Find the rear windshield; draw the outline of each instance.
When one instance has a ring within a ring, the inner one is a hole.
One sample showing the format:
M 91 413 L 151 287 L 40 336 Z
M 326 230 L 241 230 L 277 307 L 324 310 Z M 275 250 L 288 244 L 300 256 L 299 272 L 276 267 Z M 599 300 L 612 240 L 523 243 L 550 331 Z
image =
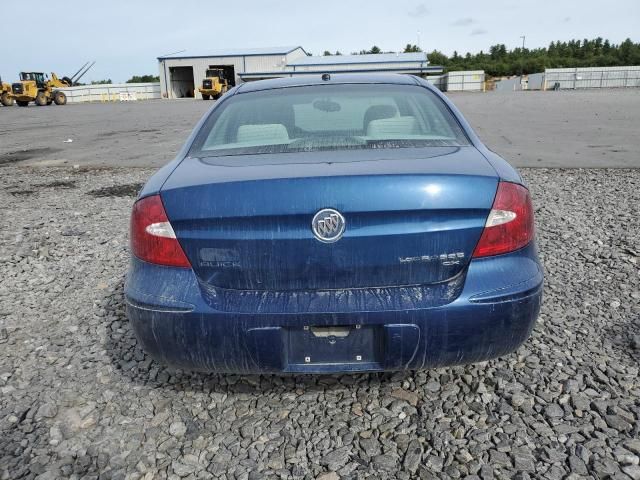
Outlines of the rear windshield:
M 223 103 L 207 120 L 196 138 L 190 154 L 198 157 L 356 149 L 369 149 L 440 146 L 460 146 L 469 144 L 467 138 L 456 120 L 439 97 L 427 89 L 417 86 L 379 84 L 347 85 L 341 84 L 283 88 L 235 95 Z

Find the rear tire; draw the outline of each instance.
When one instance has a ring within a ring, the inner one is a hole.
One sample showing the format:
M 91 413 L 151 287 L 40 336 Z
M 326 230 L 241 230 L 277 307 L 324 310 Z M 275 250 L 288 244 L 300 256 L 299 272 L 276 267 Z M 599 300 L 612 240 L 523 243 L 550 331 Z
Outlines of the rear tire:
M 18 106 L 23 107 L 27 107 L 29 103 L 28 101 L 23 101 L 17 100 L 16 102 Z
M 202 99 L 204 100 L 208 100 L 210 99 L 210 95 L 204 94 L 202 94 Z
M 35 102 L 37 106 L 46 106 L 48 101 L 46 95 L 44 91 L 39 91 L 35 99 Z
M 66 105 L 67 101 L 67 98 L 64 92 L 59 91 L 55 91 L 53 99 L 56 105 Z
M 2 94 L 0 98 L 0 102 L 5 106 L 13 106 L 14 102 L 14 100 L 11 96 L 10 98 L 9 94 L 6 92 Z

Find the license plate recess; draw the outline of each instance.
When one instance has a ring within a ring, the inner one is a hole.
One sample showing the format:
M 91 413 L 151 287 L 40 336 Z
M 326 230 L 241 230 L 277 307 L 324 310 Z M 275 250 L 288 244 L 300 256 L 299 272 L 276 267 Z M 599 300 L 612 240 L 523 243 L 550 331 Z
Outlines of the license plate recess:
M 378 363 L 382 355 L 382 333 L 380 327 L 374 326 L 347 325 L 349 326 L 296 327 L 287 329 L 287 353 L 289 365 L 346 364 L 363 364 Z

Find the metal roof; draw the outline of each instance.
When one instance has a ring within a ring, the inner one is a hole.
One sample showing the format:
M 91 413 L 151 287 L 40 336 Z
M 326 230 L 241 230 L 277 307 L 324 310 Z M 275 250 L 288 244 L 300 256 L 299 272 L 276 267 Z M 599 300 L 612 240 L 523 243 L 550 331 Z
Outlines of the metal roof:
M 280 47 L 269 47 L 247 48 L 213 50 L 196 54 L 176 54 L 157 57 L 158 60 L 171 59 L 201 58 L 216 57 L 237 57 L 250 56 L 273 55 L 285 55 L 297 49 L 301 49 L 306 53 L 302 46 L 282 46 Z
M 412 53 L 394 53 L 374 54 L 352 55 L 311 56 L 302 57 L 289 62 L 287 66 L 322 66 L 352 64 L 368 64 L 391 63 L 404 63 L 408 62 L 427 63 L 427 56 L 425 52 L 416 52 Z
M 414 66 L 416 67 L 408 66 L 409 67 L 389 68 L 378 68 L 374 67 L 366 68 L 355 68 L 329 69 L 325 71 L 311 71 L 289 70 L 282 70 L 266 72 L 239 72 L 238 75 L 241 79 L 252 79 L 292 77 L 310 75 L 320 75 L 324 73 L 337 74 L 382 74 L 386 73 L 417 74 L 435 74 L 442 73 L 444 67 L 440 66 Z
M 322 73 L 316 72 L 312 75 L 297 76 L 294 72 L 289 72 L 295 75 L 290 77 L 262 80 L 243 83 L 238 87 L 237 93 L 244 93 L 263 90 L 300 86 L 342 84 L 385 84 L 408 85 L 422 85 L 415 77 L 407 75 L 395 74 L 331 74 L 330 80 L 322 80 Z

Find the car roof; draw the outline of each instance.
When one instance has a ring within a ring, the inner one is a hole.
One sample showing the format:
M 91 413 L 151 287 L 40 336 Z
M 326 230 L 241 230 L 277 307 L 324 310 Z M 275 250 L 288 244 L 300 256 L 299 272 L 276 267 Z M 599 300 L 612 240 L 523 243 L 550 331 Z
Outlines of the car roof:
M 323 80 L 322 78 L 325 73 L 319 72 L 318 74 L 253 81 L 241 84 L 235 93 L 243 93 L 291 87 L 336 84 L 385 84 L 408 85 L 421 85 L 414 76 L 402 74 L 330 74 L 330 80 Z

